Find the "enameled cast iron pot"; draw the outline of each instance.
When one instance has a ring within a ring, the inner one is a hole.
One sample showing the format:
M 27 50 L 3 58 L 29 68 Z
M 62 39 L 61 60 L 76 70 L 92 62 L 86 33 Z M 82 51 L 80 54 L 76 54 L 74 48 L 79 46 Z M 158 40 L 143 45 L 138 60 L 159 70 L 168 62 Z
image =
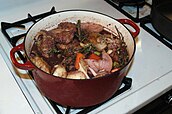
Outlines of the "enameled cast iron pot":
M 106 100 L 112 96 L 119 88 L 124 77 L 128 71 L 129 67 L 134 55 L 136 46 L 134 38 L 138 35 L 140 30 L 138 26 L 130 20 L 126 19 L 115 19 L 111 17 L 104 14 L 92 11 L 82 10 L 65 10 L 67 11 L 62 11 L 55 14 L 49 16 L 40 20 L 31 27 L 28 31 L 23 43 L 13 48 L 10 52 L 11 60 L 15 66 L 21 69 L 27 70 L 31 70 L 33 74 L 35 82 L 42 93 L 44 95 L 50 99 L 64 106 L 79 107 L 85 107 L 95 105 L 100 103 Z M 83 22 L 92 22 L 100 24 L 106 27 L 115 32 L 116 32 L 115 25 L 123 35 L 125 41 L 127 45 L 127 49 L 129 53 L 129 61 L 124 67 L 109 75 L 97 78 L 91 79 L 85 79 L 81 80 L 75 79 L 68 79 L 64 78 L 56 77 L 50 74 L 48 74 L 41 70 L 32 63 L 29 57 L 29 55 L 34 39 L 35 35 L 42 29 L 49 29 L 58 25 L 61 21 L 77 22 L 79 19 Z M 22 64 L 17 61 L 14 55 L 18 51 L 24 51 L 28 60 L 26 63 Z M 135 31 L 131 31 L 126 28 L 123 24 L 127 24 L 133 27 Z

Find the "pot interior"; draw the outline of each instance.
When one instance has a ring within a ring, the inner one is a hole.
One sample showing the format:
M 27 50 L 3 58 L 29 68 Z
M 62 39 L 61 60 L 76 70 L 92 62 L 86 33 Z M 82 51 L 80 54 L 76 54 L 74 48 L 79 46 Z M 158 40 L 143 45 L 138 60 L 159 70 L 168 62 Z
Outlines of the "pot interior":
M 95 23 L 100 24 L 105 27 L 112 31 L 113 31 L 114 34 L 118 34 L 117 33 L 115 26 L 118 28 L 118 29 L 122 34 L 126 43 L 128 52 L 129 52 L 129 58 L 131 59 L 134 53 L 135 47 L 135 43 L 133 38 L 131 34 L 127 28 L 123 25 L 120 23 L 115 19 L 104 14 L 99 13 L 91 11 L 79 10 L 67 10 L 69 11 L 65 11 L 59 12 L 57 13 L 44 18 L 40 20 L 31 27 L 28 32 L 25 39 L 25 49 L 27 56 L 29 55 L 31 48 L 34 42 L 34 38 L 39 31 L 43 29 L 44 30 L 49 30 L 54 28 L 58 26 L 59 23 L 64 22 L 72 22 L 76 23 L 79 20 L 81 20 L 81 22 L 91 22 Z

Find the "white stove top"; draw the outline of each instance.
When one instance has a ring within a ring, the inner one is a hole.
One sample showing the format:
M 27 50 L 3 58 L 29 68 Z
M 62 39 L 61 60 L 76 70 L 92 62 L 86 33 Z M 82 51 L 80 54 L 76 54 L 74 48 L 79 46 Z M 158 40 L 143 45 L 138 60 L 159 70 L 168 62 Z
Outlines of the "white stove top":
M 131 89 L 127 91 L 116 97 L 110 101 L 104 104 L 100 107 L 90 112 L 90 114 L 96 114 L 94 113 L 103 114 L 108 113 L 110 114 L 115 113 L 120 114 L 127 113 L 131 113 L 137 110 L 172 88 L 172 82 L 171 78 L 172 74 L 172 51 L 140 27 L 141 31 L 136 41 L 136 52 L 133 63 L 129 72 L 127 76 L 132 78 L 133 81 Z M 12 113 L 21 114 L 30 114 L 34 113 L 39 114 L 56 114 L 54 110 L 44 96 L 41 95 L 37 89 L 33 80 L 29 79 L 26 71 L 19 70 L 20 72 L 16 73 L 18 70 L 13 67 L 9 58 L 9 53 L 12 47 L 0 31 L 0 61 L 1 65 L 0 66 L 2 71 L 0 73 L 0 85 L 1 89 L 0 100 L 0 114 L 14 114 Z M 126 17 L 104 1 L 102 0 L 64 0 L 48 0 L 50 1 L 43 0 L 39 0 L 30 2 L 30 0 L 17 0 L 14 2 L 11 0 L 4 1 L 0 0 L 0 12 L 1 22 L 13 22 L 22 19 L 26 18 L 28 13 L 34 15 L 49 11 L 55 5 L 56 11 L 68 9 L 86 9 L 93 10 L 107 14 L 116 18 L 126 18 Z M 30 86 L 30 89 L 26 88 Z

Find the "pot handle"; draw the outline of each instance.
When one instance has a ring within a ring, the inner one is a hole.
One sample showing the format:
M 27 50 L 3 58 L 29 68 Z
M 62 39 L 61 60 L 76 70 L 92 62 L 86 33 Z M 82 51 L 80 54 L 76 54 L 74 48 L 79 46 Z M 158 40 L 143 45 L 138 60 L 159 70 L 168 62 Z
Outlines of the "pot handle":
M 13 48 L 12 49 L 10 52 L 10 57 L 13 64 L 18 68 L 25 70 L 31 70 L 35 68 L 34 65 L 33 66 L 31 62 L 27 60 L 26 62 L 22 64 L 17 61 L 15 57 L 15 53 L 18 51 L 24 50 L 24 44 L 22 44 L 24 43 L 20 44 L 17 46 Z
M 135 31 L 132 31 L 130 30 L 131 33 L 134 38 L 137 37 L 140 32 L 140 29 L 137 24 L 132 21 L 133 20 L 125 19 L 117 19 L 120 23 L 124 24 L 128 24 L 129 25 L 135 29 Z

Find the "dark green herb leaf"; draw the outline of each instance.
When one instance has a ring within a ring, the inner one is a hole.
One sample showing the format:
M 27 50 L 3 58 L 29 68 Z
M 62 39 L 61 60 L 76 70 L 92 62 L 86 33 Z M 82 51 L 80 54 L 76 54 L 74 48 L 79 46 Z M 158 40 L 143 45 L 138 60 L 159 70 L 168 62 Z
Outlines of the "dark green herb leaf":
M 85 33 L 81 30 L 81 20 L 78 20 L 77 24 L 76 25 L 77 31 L 76 35 L 81 43 L 82 42 L 86 39 Z
M 61 50 L 57 50 L 56 48 L 52 48 L 49 53 L 54 53 L 58 54 L 61 53 Z

